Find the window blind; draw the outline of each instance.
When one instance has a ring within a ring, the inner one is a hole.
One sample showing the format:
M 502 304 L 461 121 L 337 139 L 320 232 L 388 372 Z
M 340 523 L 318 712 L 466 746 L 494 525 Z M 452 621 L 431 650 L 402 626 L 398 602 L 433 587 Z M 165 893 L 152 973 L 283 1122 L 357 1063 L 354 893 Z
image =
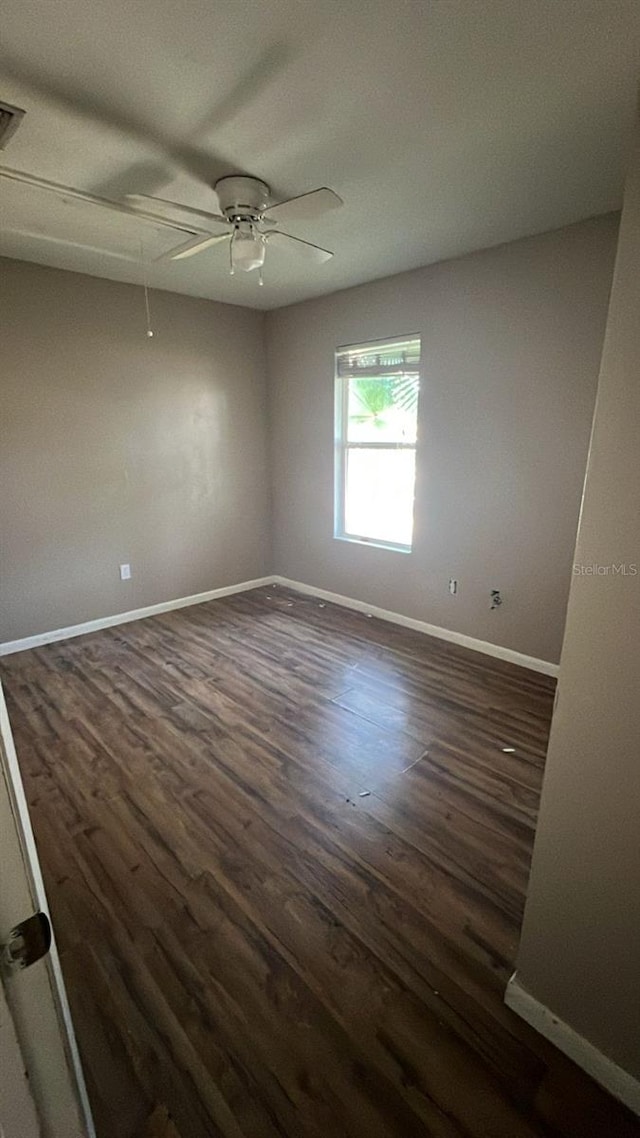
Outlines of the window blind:
M 364 344 L 339 348 L 336 353 L 336 371 L 338 377 L 345 377 L 373 378 L 385 376 L 402 375 L 418 377 L 420 360 L 420 340 L 417 336 L 383 344 Z

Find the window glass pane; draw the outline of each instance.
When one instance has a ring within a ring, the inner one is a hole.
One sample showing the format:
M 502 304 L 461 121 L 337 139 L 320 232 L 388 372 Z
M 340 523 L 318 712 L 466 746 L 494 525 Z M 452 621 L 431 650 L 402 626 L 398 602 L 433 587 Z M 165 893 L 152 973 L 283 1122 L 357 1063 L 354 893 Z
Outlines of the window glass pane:
M 347 449 L 346 458 L 345 511 L 345 534 L 409 546 L 412 541 L 415 468 L 415 450 L 361 449 Z
M 400 375 L 371 378 L 350 378 L 346 381 L 348 385 L 347 400 L 347 442 L 416 443 L 419 381 L 416 375 Z

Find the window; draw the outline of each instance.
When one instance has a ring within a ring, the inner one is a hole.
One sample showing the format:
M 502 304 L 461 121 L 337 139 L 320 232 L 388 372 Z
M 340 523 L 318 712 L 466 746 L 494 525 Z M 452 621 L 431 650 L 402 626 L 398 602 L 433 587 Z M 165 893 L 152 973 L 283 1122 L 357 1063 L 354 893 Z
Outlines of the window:
M 420 354 L 420 339 L 413 338 L 341 348 L 336 352 L 336 488 L 335 537 L 409 551 L 412 545 Z

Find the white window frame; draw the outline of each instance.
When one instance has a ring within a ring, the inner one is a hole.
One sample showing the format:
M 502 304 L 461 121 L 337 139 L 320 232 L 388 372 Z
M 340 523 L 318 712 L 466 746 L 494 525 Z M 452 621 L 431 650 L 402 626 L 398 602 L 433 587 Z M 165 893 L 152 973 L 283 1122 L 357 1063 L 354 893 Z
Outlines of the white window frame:
M 348 386 L 351 375 L 340 376 L 338 369 L 338 358 L 347 352 L 387 350 L 394 345 L 407 342 L 419 342 L 421 358 L 421 337 L 416 334 L 366 342 L 356 345 L 347 345 L 337 348 L 334 355 L 335 407 L 334 420 L 335 427 L 334 492 L 334 539 L 404 553 L 411 553 L 413 549 L 413 533 L 411 544 L 404 544 L 347 532 L 345 525 L 346 479 L 348 451 L 354 449 L 379 450 L 409 450 L 415 452 L 417 465 L 418 437 L 414 443 L 364 442 L 348 442 L 347 436 L 348 422 Z M 421 366 L 418 362 L 417 369 L 421 388 Z

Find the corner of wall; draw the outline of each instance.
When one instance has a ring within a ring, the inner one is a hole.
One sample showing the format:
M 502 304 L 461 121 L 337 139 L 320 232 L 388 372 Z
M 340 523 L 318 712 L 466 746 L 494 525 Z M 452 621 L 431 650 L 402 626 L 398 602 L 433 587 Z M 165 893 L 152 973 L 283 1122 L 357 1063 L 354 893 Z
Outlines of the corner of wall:
M 271 329 L 275 311 L 267 310 L 263 313 L 262 332 L 264 377 L 265 381 L 265 412 L 267 439 L 267 462 L 268 484 L 267 491 L 268 531 L 265 572 L 269 574 L 275 573 L 277 560 L 275 531 L 276 527 L 275 445 L 275 414 L 274 407 L 273 374 L 271 359 Z

